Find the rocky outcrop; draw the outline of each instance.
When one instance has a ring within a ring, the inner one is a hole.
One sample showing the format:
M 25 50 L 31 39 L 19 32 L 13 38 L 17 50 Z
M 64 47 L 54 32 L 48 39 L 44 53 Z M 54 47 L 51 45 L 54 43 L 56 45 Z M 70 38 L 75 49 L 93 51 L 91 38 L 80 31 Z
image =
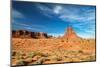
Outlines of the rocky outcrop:
M 50 38 L 52 37 L 46 34 L 48 33 L 38 32 L 32 32 L 24 30 L 16 30 L 18 31 L 13 30 L 12 33 L 12 37 L 17 38 L 38 38 L 36 39 L 41 38 Z
M 69 38 L 67 39 L 71 38 L 75 39 L 73 38 L 78 38 L 77 34 L 76 33 L 73 29 L 72 27 L 68 27 L 63 37 L 64 38 Z

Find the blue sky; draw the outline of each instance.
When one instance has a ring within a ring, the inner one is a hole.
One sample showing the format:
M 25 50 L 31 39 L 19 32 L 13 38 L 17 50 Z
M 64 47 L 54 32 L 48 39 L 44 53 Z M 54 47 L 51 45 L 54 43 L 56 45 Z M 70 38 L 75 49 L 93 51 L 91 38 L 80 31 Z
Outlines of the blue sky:
M 29 2 L 13 1 L 12 4 L 12 29 L 15 30 L 27 30 L 37 32 L 45 32 L 51 35 L 56 36 L 60 36 L 58 35 L 62 36 L 67 28 L 67 27 L 71 26 L 76 32 L 78 36 L 85 38 L 95 38 L 95 22 L 96 24 L 95 19 L 96 19 L 95 16 L 95 6 L 77 5 L 63 4 L 59 4 L 43 3 Z

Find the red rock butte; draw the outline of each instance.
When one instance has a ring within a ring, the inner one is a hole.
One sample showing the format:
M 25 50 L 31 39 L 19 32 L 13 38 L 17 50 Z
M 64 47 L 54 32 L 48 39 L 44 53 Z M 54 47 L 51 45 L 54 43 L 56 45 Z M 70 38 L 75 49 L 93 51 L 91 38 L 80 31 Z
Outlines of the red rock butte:
M 63 38 L 67 38 L 70 39 L 68 38 L 76 39 L 74 38 L 79 38 L 76 33 L 73 29 L 72 27 L 68 27 L 67 30 L 66 30 L 64 35 Z

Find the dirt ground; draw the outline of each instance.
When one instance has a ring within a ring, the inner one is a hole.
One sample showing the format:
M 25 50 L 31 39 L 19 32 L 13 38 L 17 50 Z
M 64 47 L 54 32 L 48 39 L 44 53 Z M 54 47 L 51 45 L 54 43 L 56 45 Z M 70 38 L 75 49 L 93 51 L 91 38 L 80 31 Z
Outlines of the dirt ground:
M 16 65 L 20 66 L 25 65 L 29 65 L 44 64 L 48 64 L 61 63 L 74 62 L 89 61 L 94 61 L 96 60 L 95 55 L 95 40 L 93 39 L 80 39 L 82 38 L 72 39 L 55 38 L 47 39 L 35 39 L 29 38 L 31 39 L 27 38 L 12 38 L 12 66 L 16 66 Z

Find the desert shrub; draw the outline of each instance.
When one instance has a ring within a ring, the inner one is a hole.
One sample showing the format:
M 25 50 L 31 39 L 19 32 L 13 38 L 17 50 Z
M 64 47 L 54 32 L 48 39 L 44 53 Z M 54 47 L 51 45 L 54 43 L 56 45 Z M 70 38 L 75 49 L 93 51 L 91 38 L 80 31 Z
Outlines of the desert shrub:
M 85 53 L 81 50 L 79 50 L 78 53 Z
M 15 64 L 18 66 L 22 66 L 27 65 L 27 62 L 26 62 L 22 60 L 21 60 Z
M 95 56 L 90 56 L 85 59 L 88 61 L 95 61 Z
M 33 62 L 32 58 L 28 58 L 23 61 L 26 61 L 28 63 L 29 63 Z
M 62 60 L 62 58 L 58 56 L 55 56 L 53 59 L 53 60 L 60 61 Z
M 12 53 L 12 56 L 15 56 L 16 54 L 16 52 L 14 50 Z
M 34 51 L 35 52 L 30 52 L 28 55 L 29 58 L 33 58 L 34 56 L 38 56 L 47 57 L 49 55 L 47 54 L 46 54 Z
M 63 59 L 61 58 L 56 58 L 57 61 L 61 61 Z
M 43 56 L 44 56 L 44 54 L 39 52 L 36 52 L 36 55 Z
M 90 42 L 90 40 L 87 40 L 87 42 Z
M 52 59 L 46 58 L 45 61 L 50 61 Z
M 43 64 L 44 60 L 45 62 L 45 57 L 44 59 L 43 57 L 39 59 L 32 64 L 32 65 L 35 64 Z
M 71 54 L 72 52 L 72 54 L 76 52 L 77 51 L 69 51 L 67 52 Z
M 16 56 L 17 60 L 23 59 L 22 56 L 17 56 L 17 58 Z
M 36 52 L 36 56 L 37 55 L 44 57 L 48 57 L 50 55 L 47 53 Z
M 50 55 L 47 53 L 41 53 L 40 55 L 44 57 L 48 57 Z
M 61 40 L 61 42 L 64 42 L 64 40 Z
M 40 56 L 44 57 L 48 57 L 50 55 L 48 53 L 44 53 L 38 52 L 31 52 L 28 54 L 29 55 L 27 56 L 31 58 L 37 55 Z
M 24 53 L 20 54 L 23 56 L 26 56 L 26 54 Z
M 70 58 L 69 62 L 74 63 L 72 62 L 76 62 L 72 59 L 74 58 Z
M 16 53 L 16 57 L 18 60 L 22 59 L 22 55 L 18 52 Z
M 25 59 L 22 57 L 26 55 L 22 52 L 16 52 L 16 54 L 15 55 L 18 60 L 21 59 Z
M 63 56 L 66 58 L 68 58 L 68 56 Z
M 28 55 L 29 58 L 31 58 L 35 56 L 37 54 L 34 52 L 30 52 Z
M 96 61 L 95 56 L 89 56 L 85 58 L 80 58 L 80 60 L 85 61 L 95 61 L 95 59 Z

